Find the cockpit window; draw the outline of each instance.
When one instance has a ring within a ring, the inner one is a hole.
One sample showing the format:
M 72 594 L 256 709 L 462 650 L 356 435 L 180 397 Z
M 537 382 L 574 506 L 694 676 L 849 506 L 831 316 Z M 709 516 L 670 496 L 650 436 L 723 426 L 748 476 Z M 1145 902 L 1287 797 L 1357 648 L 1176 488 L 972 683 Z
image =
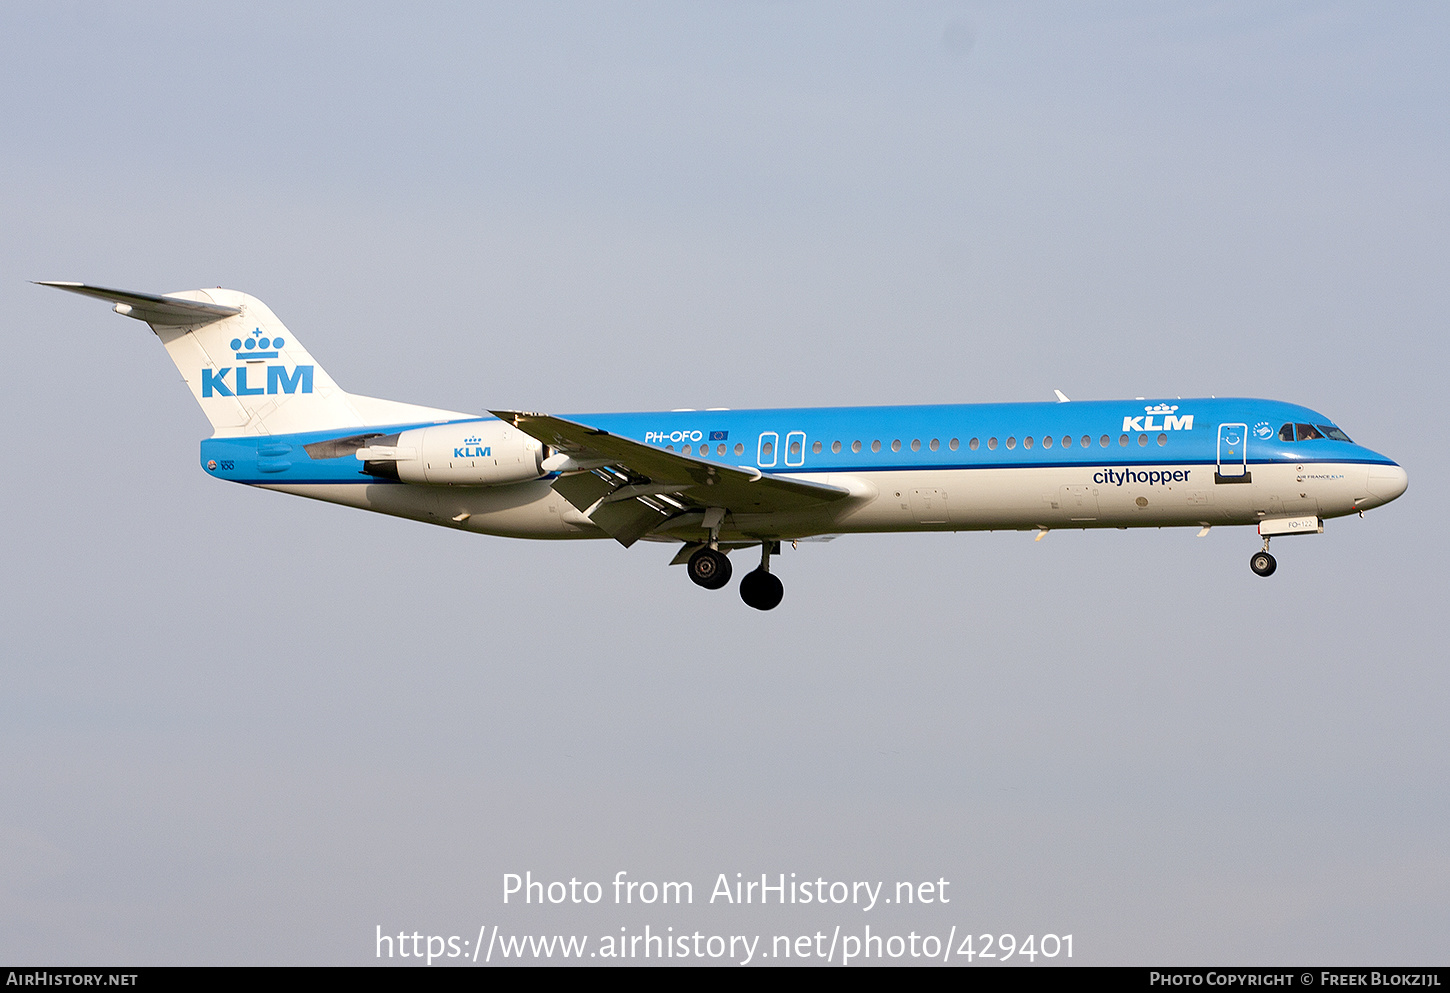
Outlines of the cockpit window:
M 1299 423 L 1286 423 L 1279 429 L 1279 438 L 1286 442 L 1301 441 L 1319 439 L 1327 439 L 1352 443 L 1351 439 L 1341 430 L 1335 426 L 1322 424 L 1314 425 Z

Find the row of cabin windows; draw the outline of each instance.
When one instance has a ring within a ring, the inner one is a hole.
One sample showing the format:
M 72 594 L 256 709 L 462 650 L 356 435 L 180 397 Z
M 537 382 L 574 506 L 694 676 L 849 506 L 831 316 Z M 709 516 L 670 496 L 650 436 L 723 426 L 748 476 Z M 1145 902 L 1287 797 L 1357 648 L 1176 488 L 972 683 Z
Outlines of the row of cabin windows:
M 699 447 L 699 456 L 706 456 L 710 454 L 710 444 L 702 443 Z M 716 456 L 724 456 L 727 452 L 727 445 L 722 443 L 717 446 L 715 452 Z M 736 442 L 733 449 L 735 456 L 744 455 L 744 445 Z M 681 450 L 686 455 L 692 454 L 692 448 L 691 444 L 685 444 Z M 665 449 L 671 451 L 675 451 L 674 444 L 666 444 Z
M 774 454 L 774 443 L 767 441 L 761 445 L 760 453 L 762 458 L 771 458 Z M 796 458 L 801 454 L 801 441 L 790 441 L 789 455 Z M 1048 450 L 1055 445 L 1054 436 L 1042 436 L 1041 447 Z M 1060 443 L 1063 449 L 1071 448 L 1075 444 L 1073 436 L 1062 436 Z M 851 453 L 860 453 L 863 449 L 863 441 L 855 440 L 849 444 Z M 1084 448 L 1091 448 L 1092 437 L 1084 435 L 1075 443 Z M 1018 446 L 1018 438 L 1009 435 L 1004 446 L 1010 451 Z M 1098 439 L 1099 447 L 1106 448 L 1111 445 L 1111 437 L 1105 433 Z M 950 452 L 959 450 L 961 443 L 957 437 L 946 442 Z M 1120 434 L 1118 444 L 1122 447 L 1130 446 L 1132 440 L 1129 434 Z M 1035 441 L 1031 435 L 1020 440 L 1024 449 L 1033 449 Z M 930 451 L 938 451 L 941 446 L 940 439 L 933 438 L 926 444 Z M 999 448 L 998 437 L 988 437 L 986 446 L 990 451 Z M 1139 447 L 1147 447 L 1150 435 L 1141 432 L 1137 437 Z M 972 437 L 966 445 L 974 452 L 981 446 L 980 438 Z M 909 445 L 911 452 L 921 451 L 922 443 L 920 439 L 912 439 Z M 844 444 L 838 440 L 831 442 L 831 453 L 840 454 Z M 882 443 L 879 439 L 870 442 L 871 453 L 881 452 Z M 890 451 L 899 452 L 903 443 L 899 438 L 890 442 Z M 699 455 L 706 456 L 710 455 L 710 444 L 704 443 L 699 446 Z M 1159 433 L 1156 437 L 1157 446 L 1166 446 L 1167 433 Z M 718 444 L 715 449 L 716 456 L 724 456 L 727 451 L 727 444 Z M 823 442 L 815 441 L 812 445 L 812 453 L 822 454 Z M 744 444 L 736 443 L 733 450 L 736 457 L 744 454 Z M 693 454 L 691 444 L 685 444 L 681 450 L 682 454 Z M 674 451 L 674 445 L 665 445 L 666 450 Z
M 1315 425 L 1291 422 L 1283 425 L 1279 431 L 1279 436 L 1282 441 L 1288 442 L 1321 439 L 1326 439 L 1347 442 L 1352 441 L 1342 430 L 1331 425 Z

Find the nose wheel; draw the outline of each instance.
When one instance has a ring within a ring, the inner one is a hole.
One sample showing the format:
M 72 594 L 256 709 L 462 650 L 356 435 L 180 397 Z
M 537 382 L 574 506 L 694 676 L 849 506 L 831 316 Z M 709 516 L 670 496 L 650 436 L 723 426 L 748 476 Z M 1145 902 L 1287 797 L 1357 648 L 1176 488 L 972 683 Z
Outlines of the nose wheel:
M 1267 577 L 1273 574 L 1277 567 L 1276 559 L 1268 552 L 1269 540 L 1266 536 L 1264 543 L 1264 548 L 1251 557 L 1250 565 L 1253 572 L 1258 576 Z

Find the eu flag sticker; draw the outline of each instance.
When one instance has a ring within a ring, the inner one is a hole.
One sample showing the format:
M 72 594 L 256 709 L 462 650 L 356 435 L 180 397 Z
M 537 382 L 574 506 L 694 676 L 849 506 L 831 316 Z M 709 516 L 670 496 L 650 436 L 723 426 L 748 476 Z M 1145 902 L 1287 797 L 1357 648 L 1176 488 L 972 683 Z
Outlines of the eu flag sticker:
M 709 434 L 709 440 L 713 442 L 718 441 L 724 441 L 728 440 L 728 431 L 711 431 Z

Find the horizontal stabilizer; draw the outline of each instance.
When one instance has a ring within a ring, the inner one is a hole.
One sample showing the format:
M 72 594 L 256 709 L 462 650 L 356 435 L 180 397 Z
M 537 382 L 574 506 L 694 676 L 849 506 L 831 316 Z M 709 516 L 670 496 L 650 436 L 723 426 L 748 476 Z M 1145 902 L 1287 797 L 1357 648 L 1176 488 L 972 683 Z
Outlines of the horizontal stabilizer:
M 472 418 L 466 414 L 350 394 L 340 388 L 264 302 L 244 293 L 219 287 L 179 291 L 164 295 L 103 288 L 77 282 L 42 281 L 38 284 L 113 303 L 116 313 L 149 323 L 219 437 L 326 431 L 344 435 L 309 453 L 312 458 L 336 458 L 353 453 L 384 432 L 364 432 L 365 428 Z
M 38 285 L 48 286 L 112 302 L 117 313 L 143 321 L 154 326 L 201 326 L 241 314 L 238 308 L 168 296 L 117 290 L 91 286 L 82 283 L 58 281 L 37 281 Z

